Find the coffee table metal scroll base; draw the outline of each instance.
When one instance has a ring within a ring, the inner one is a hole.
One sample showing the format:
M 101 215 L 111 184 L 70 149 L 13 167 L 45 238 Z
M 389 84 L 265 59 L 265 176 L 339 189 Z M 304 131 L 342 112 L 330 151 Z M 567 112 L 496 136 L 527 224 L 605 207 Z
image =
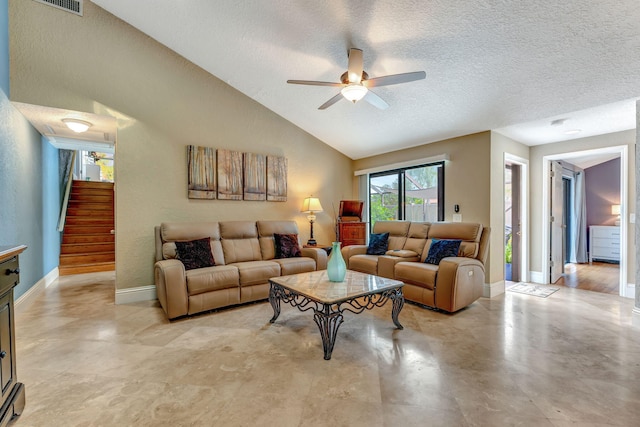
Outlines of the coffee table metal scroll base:
M 398 329 L 404 329 L 397 318 L 404 305 L 404 298 L 401 287 L 387 290 L 383 292 L 346 300 L 335 304 L 326 304 L 318 302 L 272 282 L 271 281 L 269 299 L 275 313 L 269 322 L 274 323 L 279 316 L 281 301 L 296 307 L 301 311 L 314 310 L 314 319 L 319 328 L 322 339 L 325 360 L 330 360 L 338 330 L 343 321 L 343 314 L 345 310 L 358 314 L 365 310 L 383 306 L 390 298 L 393 302 L 392 319 Z

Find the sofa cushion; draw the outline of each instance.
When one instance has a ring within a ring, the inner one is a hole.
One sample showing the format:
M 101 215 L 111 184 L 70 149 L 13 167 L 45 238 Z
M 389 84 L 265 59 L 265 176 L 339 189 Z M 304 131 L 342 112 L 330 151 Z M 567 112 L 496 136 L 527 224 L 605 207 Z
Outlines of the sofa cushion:
M 280 265 L 280 276 L 289 275 L 307 272 L 316 271 L 316 263 L 313 258 L 305 257 L 294 257 L 292 258 L 288 258 L 276 259 L 272 260 Z
M 280 276 L 281 274 L 280 265 L 274 260 L 269 261 L 249 261 L 232 264 L 239 270 L 240 286 L 248 286 L 267 283 L 270 278 Z
M 443 258 L 448 257 L 454 257 L 458 256 L 458 252 L 461 244 L 461 240 L 454 239 L 446 240 L 432 239 L 432 240 L 425 262 L 426 263 L 438 265 Z
M 189 295 L 195 295 L 207 292 L 237 287 L 239 286 L 239 273 L 238 269 L 232 266 L 216 266 L 212 267 L 191 270 L 186 272 L 186 278 L 187 288 Z
M 211 252 L 210 239 L 206 236 L 205 238 L 183 242 L 175 242 L 176 246 L 177 257 L 184 265 L 186 270 L 196 269 L 201 268 L 214 266 L 215 262 Z
M 301 250 L 298 242 L 298 238 L 297 234 L 284 234 L 274 233 L 275 247 L 275 254 L 276 258 L 284 258 L 301 257 Z
M 389 232 L 388 250 L 399 249 L 403 249 L 407 239 L 407 234 L 411 223 L 408 221 L 401 221 L 392 220 L 388 221 L 376 221 L 373 227 L 373 233 L 382 233 Z
M 396 249 L 394 250 L 390 250 L 385 253 L 385 255 L 389 256 L 393 256 L 403 258 L 411 258 L 419 256 L 419 254 L 414 251 L 410 250 L 402 250 Z
M 298 235 L 298 228 L 295 221 L 285 220 L 272 220 L 268 221 L 257 221 L 257 226 L 260 248 L 262 256 L 262 260 L 270 260 L 276 257 L 274 234 L 293 234 Z
M 439 267 L 437 265 L 414 262 L 400 262 L 395 265 L 395 279 L 400 280 L 406 283 L 416 285 L 427 289 L 434 290 L 436 279 Z
M 352 256 L 349 260 L 349 269 L 364 273 L 376 275 L 377 273 L 378 255 L 369 255 L 361 254 Z
M 367 255 L 384 255 L 388 248 L 389 236 L 389 232 L 375 234 L 374 233 L 370 234 L 370 239 L 369 244 L 367 250 Z

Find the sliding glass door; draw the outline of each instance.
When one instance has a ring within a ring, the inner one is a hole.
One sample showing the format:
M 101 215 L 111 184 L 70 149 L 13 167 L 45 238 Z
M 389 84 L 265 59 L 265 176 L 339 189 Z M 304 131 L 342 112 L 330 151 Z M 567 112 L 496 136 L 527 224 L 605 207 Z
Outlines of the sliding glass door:
M 377 220 L 401 220 L 435 222 L 444 220 L 444 162 L 439 162 L 431 164 L 382 172 L 370 175 L 369 184 L 369 202 L 370 224 L 371 230 Z

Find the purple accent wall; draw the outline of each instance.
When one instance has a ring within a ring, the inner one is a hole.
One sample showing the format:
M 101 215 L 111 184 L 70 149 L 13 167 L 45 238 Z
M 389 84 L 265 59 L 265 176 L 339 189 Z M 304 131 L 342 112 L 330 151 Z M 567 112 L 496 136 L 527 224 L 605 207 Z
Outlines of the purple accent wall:
M 620 157 L 601 164 L 585 169 L 586 209 L 587 225 L 614 225 L 617 218 L 611 214 L 611 205 L 620 203 Z

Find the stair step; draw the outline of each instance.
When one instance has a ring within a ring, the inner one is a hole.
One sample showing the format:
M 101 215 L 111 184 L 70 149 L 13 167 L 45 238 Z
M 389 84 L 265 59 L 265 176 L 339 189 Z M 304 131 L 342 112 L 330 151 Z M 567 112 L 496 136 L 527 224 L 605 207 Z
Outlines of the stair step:
M 110 233 L 100 234 L 72 234 L 64 233 L 62 239 L 62 244 L 92 243 L 115 242 L 115 235 Z
M 93 203 L 113 203 L 113 193 L 111 190 L 109 194 L 87 194 L 86 192 L 82 192 L 70 193 L 69 204 L 80 203 L 84 202 Z
M 77 180 L 73 180 L 72 184 L 72 188 L 81 188 L 85 189 L 87 188 L 108 189 L 112 189 L 115 184 L 111 182 L 89 181 Z
M 72 254 L 60 255 L 60 266 L 70 266 L 84 264 L 92 264 L 106 262 L 115 262 L 115 252 L 97 252 L 99 253 L 81 254 Z
M 70 266 L 59 266 L 59 275 L 62 276 L 77 274 L 81 274 L 94 272 L 109 271 L 115 271 L 115 262 L 103 262 L 101 263 L 97 263 L 80 265 Z
M 99 253 L 110 252 L 115 252 L 115 242 L 99 242 L 97 243 L 63 243 L 61 246 L 61 255 L 74 254 L 80 255 L 81 254 Z
M 113 197 L 113 190 L 107 189 L 72 189 L 70 193 L 70 200 L 74 200 L 78 197 L 83 196 L 104 196 Z
M 95 202 L 87 200 L 70 200 L 68 204 L 68 209 L 82 209 L 105 210 L 113 210 L 114 206 L 113 201 L 99 202 Z
M 110 216 L 113 217 L 114 213 L 113 207 L 108 207 L 105 209 L 88 209 L 83 207 L 81 208 L 72 207 L 68 207 L 67 212 L 67 217 L 74 216 L 86 217 L 87 216 L 95 216 L 106 217 Z
M 69 226 L 107 226 L 113 229 L 114 221 L 113 217 L 103 217 L 67 216 L 66 221 L 65 229 Z
M 65 225 L 64 232 L 66 234 L 70 234 L 74 235 L 79 234 L 110 234 L 114 227 L 111 225 Z

